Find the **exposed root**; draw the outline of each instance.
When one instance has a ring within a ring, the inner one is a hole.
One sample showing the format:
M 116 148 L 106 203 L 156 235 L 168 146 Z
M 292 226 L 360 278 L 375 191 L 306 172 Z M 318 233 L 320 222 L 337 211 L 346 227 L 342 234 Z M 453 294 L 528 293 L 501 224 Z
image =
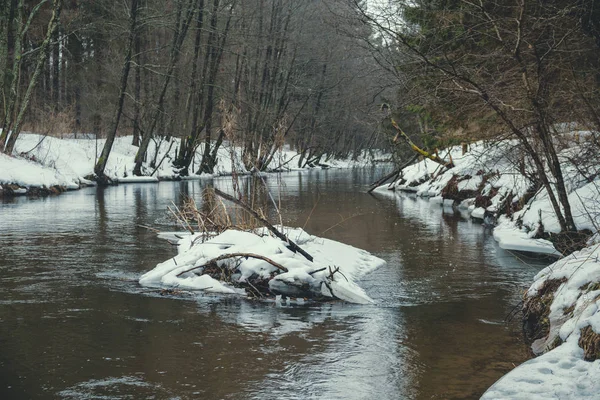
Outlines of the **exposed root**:
M 589 239 L 592 235 L 592 232 L 588 230 L 581 230 L 583 231 L 571 232 L 563 232 L 555 234 L 549 236 L 549 240 L 553 242 L 554 246 L 561 254 L 566 255 L 570 254 L 574 252 L 582 249 L 586 247 Z

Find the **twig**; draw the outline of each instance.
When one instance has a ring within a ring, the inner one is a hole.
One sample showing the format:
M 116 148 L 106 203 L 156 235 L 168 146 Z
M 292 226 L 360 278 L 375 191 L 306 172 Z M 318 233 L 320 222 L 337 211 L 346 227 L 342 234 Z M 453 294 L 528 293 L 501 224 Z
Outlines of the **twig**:
M 174 202 L 172 202 L 173 206 L 177 212 L 173 211 L 172 207 L 168 207 L 169 211 L 173 214 L 177 221 L 181 223 L 183 227 L 187 229 L 191 234 L 195 233 L 192 227 L 191 226 L 184 217 L 183 214 L 180 209 L 176 206 Z
M 145 225 L 137 224 L 137 226 L 150 230 L 156 233 L 161 233 L 161 231 L 159 230 Z
M 322 232 L 320 233 L 323 234 L 336 227 L 349 220 L 358 216 L 361 216 L 365 214 L 356 214 L 349 217 L 344 219 L 344 218 L 339 222 L 328 228 Z
M 183 271 L 175 276 L 178 277 L 185 273 L 190 272 L 196 269 L 205 267 L 209 264 L 222 260 L 235 257 L 239 257 L 254 258 L 263 260 L 274 266 L 280 270 L 284 272 L 288 272 L 288 269 L 280 264 L 264 256 L 252 253 L 232 253 L 228 254 L 225 254 L 210 260 L 206 263 L 200 266 L 196 266 L 187 270 Z
M 318 196 L 316 201 L 313 207 L 310 212 L 310 213 L 305 222 L 302 228 L 304 230 L 310 219 L 313 213 L 317 206 L 320 199 L 320 193 L 318 193 Z
M 246 283 L 261 297 L 265 297 L 251 282 L 247 280 Z
M 514 317 L 518 312 L 519 311 L 518 307 L 522 306 L 524 302 L 522 301 L 520 301 L 517 305 L 513 307 L 513 308 L 504 319 L 505 322 L 511 322 Z
M 259 221 L 276 236 L 280 239 L 288 243 L 291 250 L 299 253 L 305 257 L 308 260 L 312 262 L 313 261 L 313 257 L 301 248 L 294 242 L 285 235 L 278 230 L 270 223 L 266 219 L 262 217 L 255 211 L 242 201 L 235 198 L 215 188 L 214 190 L 217 195 L 238 205 L 243 208 L 247 211 L 255 218 Z
M 312 276 L 312 275 L 325 270 L 328 268 L 324 267 L 310 272 L 308 274 Z
M 334 280 L 333 277 L 335 273 L 338 273 L 342 275 L 346 280 L 347 281 L 349 281 L 347 277 L 341 272 L 339 266 L 335 266 L 335 267 L 332 271 L 331 266 L 329 266 L 329 273 L 330 271 L 329 279 L 333 281 Z

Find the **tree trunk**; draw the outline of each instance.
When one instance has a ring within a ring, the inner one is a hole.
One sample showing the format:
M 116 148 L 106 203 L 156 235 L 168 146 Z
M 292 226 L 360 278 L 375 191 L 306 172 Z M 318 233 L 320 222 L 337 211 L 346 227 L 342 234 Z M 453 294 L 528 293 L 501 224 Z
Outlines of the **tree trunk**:
M 178 4 L 175 32 L 174 32 L 167 71 L 164 78 L 163 85 L 157 103 L 157 107 L 148 129 L 144 131 L 137 154 L 135 158 L 135 164 L 133 172 L 135 176 L 143 176 L 141 168 L 145 158 L 150 141 L 154 134 L 155 129 L 159 119 L 163 117 L 164 112 L 163 108 L 166 93 L 180 55 L 180 50 L 187 33 L 190 23 L 194 13 L 193 0 L 189 0 L 184 15 L 183 10 L 183 2 Z
M 52 14 L 48 24 L 45 39 L 40 47 L 35 69 L 27 87 L 27 90 L 19 107 L 19 111 L 14 121 L 7 122 L 0 137 L 0 151 L 4 147 L 4 151 L 7 155 L 12 153 L 17 139 L 20 133 L 21 126 L 35 87 L 48 57 L 51 41 L 59 22 L 62 5 L 62 0 L 53 0 L 52 7 Z M 26 32 L 33 17 L 42 3 L 40 3 L 31 12 L 28 20 L 24 27 L 20 29 L 18 41 L 19 49 L 15 48 L 15 57 L 16 68 L 16 72 L 12 80 L 17 81 L 16 77 L 21 64 L 22 48 L 22 36 Z M 16 95 L 16 84 L 12 86 L 15 88 L 12 108 L 15 109 Z M 22 15 L 23 2 L 21 1 L 19 14 Z M 5 136 L 10 133 L 8 138 Z
M 133 134 L 132 145 L 136 146 L 140 146 L 140 125 L 141 79 L 141 45 L 140 30 L 138 29 L 134 34 L 134 53 L 133 57 L 135 61 L 134 74 L 135 72 L 134 81 L 134 102 L 133 125 Z
M 132 51 L 137 23 L 138 11 L 138 0 L 132 0 L 131 4 L 129 37 L 127 47 L 124 63 L 122 69 L 120 87 L 117 104 L 113 121 L 100 157 L 98 159 L 94 171 L 97 177 L 99 184 L 107 184 L 109 181 L 104 173 L 106 166 L 117 132 L 122 113 L 130 66 L 132 55 Z

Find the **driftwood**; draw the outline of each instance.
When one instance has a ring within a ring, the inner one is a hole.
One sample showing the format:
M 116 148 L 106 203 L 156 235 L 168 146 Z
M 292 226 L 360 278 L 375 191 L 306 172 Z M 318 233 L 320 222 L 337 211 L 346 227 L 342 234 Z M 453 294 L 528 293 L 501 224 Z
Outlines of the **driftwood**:
M 226 259 L 235 257 L 239 257 L 254 258 L 263 260 L 274 266 L 280 270 L 284 272 L 288 272 L 288 269 L 280 264 L 264 256 L 252 253 L 231 253 L 229 254 L 225 254 L 210 260 L 206 263 L 200 266 L 197 266 L 181 272 L 175 276 L 178 277 L 188 272 L 201 268 L 205 267 L 210 264 L 215 263 L 218 261 Z
M 243 208 L 247 211 L 255 218 L 259 221 L 276 236 L 280 239 L 288 243 L 290 249 L 294 252 L 298 252 L 311 262 L 313 261 L 313 257 L 301 248 L 294 242 L 285 235 L 278 230 L 270 223 L 245 203 L 215 188 L 214 190 L 217 195 L 238 205 Z
M 372 183 L 370 188 L 367 193 L 370 193 L 378 187 L 380 186 L 393 177 L 397 177 L 401 172 L 402 170 L 410 165 L 415 161 L 416 161 L 419 155 L 415 154 L 410 160 L 400 167 L 389 174 Z M 398 178 L 393 179 L 394 180 Z

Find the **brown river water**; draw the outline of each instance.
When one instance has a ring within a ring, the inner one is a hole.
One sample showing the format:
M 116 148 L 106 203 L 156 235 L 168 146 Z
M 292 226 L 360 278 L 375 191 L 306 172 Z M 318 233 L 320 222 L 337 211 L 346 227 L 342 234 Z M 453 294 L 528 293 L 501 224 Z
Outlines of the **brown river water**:
M 475 399 L 504 374 L 529 357 L 526 346 L 522 343 L 518 317 L 506 324 L 505 319 L 543 263 L 517 257 L 498 248 L 489 229 L 451 209 L 430 205 L 428 201 L 405 195 L 366 195 L 367 184 L 386 171 L 379 169 L 358 169 L 302 172 L 268 176 L 264 179 L 281 207 L 286 225 L 305 226 L 306 231 L 365 249 L 386 260 L 387 265 L 364 277 L 360 284 L 377 303 L 371 306 L 333 303 L 283 307 L 234 297 L 193 293 L 171 296 L 137 285 L 139 276 L 176 253 L 173 247 L 140 224 L 163 230 L 175 230 L 166 208 L 173 203 L 180 205 L 185 194 L 199 199 L 203 186 L 231 187 L 231 178 L 151 184 L 132 184 L 102 189 L 90 188 L 53 197 L 37 199 L 17 198 L 0 202 L 0 399 Z M 254 178 L 242 178 L 242 191 L 263 183 Z

